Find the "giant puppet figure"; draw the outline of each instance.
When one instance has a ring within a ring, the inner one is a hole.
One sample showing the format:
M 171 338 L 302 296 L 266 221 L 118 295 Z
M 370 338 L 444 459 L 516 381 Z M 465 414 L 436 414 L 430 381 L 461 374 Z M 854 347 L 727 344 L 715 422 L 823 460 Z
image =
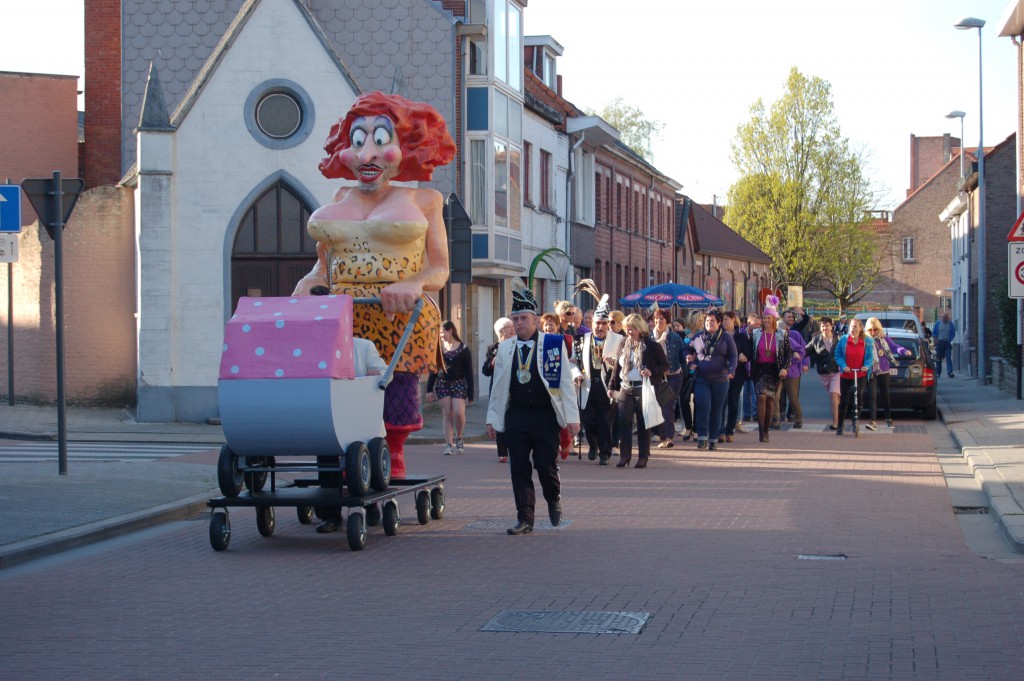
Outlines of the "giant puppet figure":
M 442 195 L 433 189 L 392 186 L 391 181 L 429 181 L 434 168 L 451 162 L 457 150 L 442 117 L 429 104 L 411 102 L 403 97 L 376 92 L 360 96 L 346 115 L 333 125 L 324 148 L 329 155 L 318 166 L 325 177 L 353 180 L 358 184 L 338 189 L 332 203 L 319 208 L 309 217 L 308 232 L 317 242 L 318 260 L 312 271 L 297 284 L 295 295 L 308 294 L 316 285 L 327 285 L 333 294 L 381 298 L 381 306 L 357 306 L 354 316 L 354 335 L 374 341 L 383 359 L 389 363 L 416 301 L 423 298 L 425 305 L 385 394 L 383 414 L 394 478 L 405 478 L 404 443 L 411 432 L 421 429 L 418 374 L 435 369 L 440 312 L 428 294 L 440 290 L 449 277 L 449 261 Z

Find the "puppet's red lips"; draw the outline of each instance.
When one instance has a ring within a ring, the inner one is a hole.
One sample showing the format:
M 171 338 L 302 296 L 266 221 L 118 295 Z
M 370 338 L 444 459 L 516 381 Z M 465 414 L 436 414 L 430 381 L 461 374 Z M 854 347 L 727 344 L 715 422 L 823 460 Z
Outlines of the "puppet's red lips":
M 379 178 L 383 171 L 383 169 L 375 165 L 361 165 L 358 169 L 361 181 L 373 181 Z

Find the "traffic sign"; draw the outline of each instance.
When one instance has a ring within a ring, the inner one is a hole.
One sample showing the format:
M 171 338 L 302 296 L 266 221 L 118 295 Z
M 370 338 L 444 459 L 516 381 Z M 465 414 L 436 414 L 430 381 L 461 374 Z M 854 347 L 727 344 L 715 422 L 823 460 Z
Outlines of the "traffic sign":
M 1008 245 L 1008 297 L 1013 298 L 1024 298 L 1024 244 L 1011 241 Z
M 41 178 L 39 179 L 27 179 L 22 182 L 22 186 L 32 205 L 51 238 L 54 238 L 54 228 L 59 217 L 54 212 L 51 202 L 55 195 L 53 178 Z M 65 227 L 78 198 L 84 187 L 83 179 L 61 179 L 61 195 L 62 197 L 60 223 Z
M 1024 242 L 1024 210 L 1022 212 L 1013 225 L 1007 237 L 1008 241 L 1013 242 Z
M 21 196 L 21 188 L 17 185 L 0 185 L 0 233 L 17 233 L 22 231 Z
M 18 261 L 18 250 L 19 236 L 15 234 L 0 233 L 0 262 L 14 263 Z

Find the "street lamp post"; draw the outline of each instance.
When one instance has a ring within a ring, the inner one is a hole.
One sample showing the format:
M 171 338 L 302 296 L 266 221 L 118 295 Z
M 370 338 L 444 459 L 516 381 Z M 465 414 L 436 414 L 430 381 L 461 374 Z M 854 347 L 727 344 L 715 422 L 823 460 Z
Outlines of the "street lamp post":
M 959 119 L 961 132 L 959 145 L 960 149 L 959 153 L 960 157 L 960 175 L 961 181 L 963 180 L 965 171 L 964 150 L 964 118 L 967 114 L 962 111 L 956 110 L 949 113 L 944 116 L 948 119 Z
M 978 327 L 977 333 L 978 351 L 978 376 L 983 385 L 987 383 L 987 373 L 985 341 L 986 303 L 987 294 L 986 279 L 986 206 L 983 135 L 983 90 L 982 67 L 982 28 L 985 24 L 984 20 L 967 16 L 954 26 L 959 30 L 978 29 L 979 77 L 979 126 L 978 161 L 978 295 L 977 311 Z

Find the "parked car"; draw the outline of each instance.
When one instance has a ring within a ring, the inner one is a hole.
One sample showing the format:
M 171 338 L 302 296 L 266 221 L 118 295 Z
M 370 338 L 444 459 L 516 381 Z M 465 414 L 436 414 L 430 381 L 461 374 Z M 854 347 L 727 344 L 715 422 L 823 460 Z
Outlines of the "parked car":
M 881 311 L 877 312 L 864 312 L 856 314 L 855 318 L 860 320 L 866 324 L 867 320 L 872 317 L 876 317 L 887 331 L 896 329 L 913 332 L 923 338 L 927 338 L 925 326 L 914 314 L 908 312 L 888 311 Z
M 889 328 L 886 334 L 897 344 L 910 351 L 911 356 L 896 356 L 895 372 L 890 379 L 890 405 L 893 410 L 904 409 L 912 409 L 920 412 L 925 420 L 935 420 L 937 416 L 936 386 L 933 359 L 928 341 L 913 330 Z M 865 394 L 865 403 L 870 399 Z

